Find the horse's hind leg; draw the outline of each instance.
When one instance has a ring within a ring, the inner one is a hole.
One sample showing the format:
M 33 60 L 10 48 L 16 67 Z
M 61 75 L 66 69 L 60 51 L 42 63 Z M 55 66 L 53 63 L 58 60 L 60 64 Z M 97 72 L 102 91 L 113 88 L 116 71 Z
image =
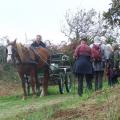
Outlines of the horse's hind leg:
M 25 75 L 25 82 L 26 82 L 25 84 L 26 86 L 25 85 L 27 93 L 28 97 L 30 94 L 30 81 L 28 75 Z
M 40 83 L 38 78 L 37 71 L 35 72 L 36 74 L 35 73 L 36 85 L 36 93 L 39 97 L 40 95 Z

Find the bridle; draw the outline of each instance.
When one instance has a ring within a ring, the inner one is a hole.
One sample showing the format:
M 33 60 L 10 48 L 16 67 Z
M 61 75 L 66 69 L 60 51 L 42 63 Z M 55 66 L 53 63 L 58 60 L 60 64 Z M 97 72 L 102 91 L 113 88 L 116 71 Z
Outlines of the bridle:
M 11 59 L 14 65 L 18 64 L 17 63 L 17 62 L 20 63 L 21 63 L 21 61 L 18 54 L 17 55 L 17 51 L 15 47 L 14 49 L 12 45 L 11 49 L 11 53 L 8 54 L 7 52 L 7 56 L 11 56 Z

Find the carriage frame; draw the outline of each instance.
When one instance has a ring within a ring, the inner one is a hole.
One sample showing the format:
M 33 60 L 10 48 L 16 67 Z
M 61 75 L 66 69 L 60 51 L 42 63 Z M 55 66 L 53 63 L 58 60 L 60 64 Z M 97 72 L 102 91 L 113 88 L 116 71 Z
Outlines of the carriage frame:
M 52 84 L 57 84 L 59 87 L 59 91 L 62 95 L 65 91 L 65 87 L 66 89 L 66 90 L 68 93 L 71 92 L 72 86 L 72 76 L 73 78 L 72 73 L 72 67 L 69 56 L 63 53 L 57 53 L 52 55 L 51 54 L 50 63 L 50 81 L 55 82 Z

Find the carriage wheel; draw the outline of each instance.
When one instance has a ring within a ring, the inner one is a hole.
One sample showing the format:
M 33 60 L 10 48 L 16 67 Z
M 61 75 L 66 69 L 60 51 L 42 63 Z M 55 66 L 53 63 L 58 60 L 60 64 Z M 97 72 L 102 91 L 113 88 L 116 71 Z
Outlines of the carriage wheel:
M 66 77 L 65 84 L 66 90 L 68 93 L 71 92 L 72 86 L 72 77 L 71 73 L 66 73 Z
M 59 91 L 62 95 L 64 92 L 64 78 L 65 78 L 63 74 L 64 73 L 60 73 L 60 77 L 58 82 L 59 86 Z

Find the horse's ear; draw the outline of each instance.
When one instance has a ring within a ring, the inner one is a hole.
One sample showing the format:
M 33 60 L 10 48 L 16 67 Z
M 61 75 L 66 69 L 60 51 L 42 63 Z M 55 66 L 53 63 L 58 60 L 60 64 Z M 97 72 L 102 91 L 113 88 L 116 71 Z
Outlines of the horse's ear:
M 7 44 L 11 43 L 10 42 L 8 38 L 7 40 Z
M 15 44 L 16 44 L 17 38 L 12 42 Z

